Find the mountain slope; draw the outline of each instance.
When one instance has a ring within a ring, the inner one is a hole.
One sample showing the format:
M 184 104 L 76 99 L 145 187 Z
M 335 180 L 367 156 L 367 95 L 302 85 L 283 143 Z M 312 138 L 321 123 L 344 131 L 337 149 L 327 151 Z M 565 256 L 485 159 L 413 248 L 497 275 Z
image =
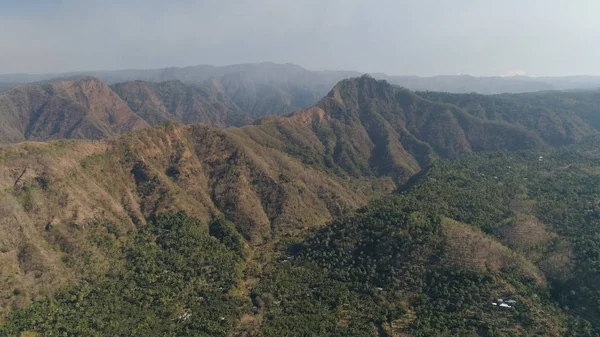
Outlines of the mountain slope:
M 149 126 L 146 122 L 132 112 L 124 102 L 104 83 L 96 79 L 90 78 L 82 80 L 59 82 L 39 86 L 33 85 L 10 90 L 0 96 L 0 143 L 8 143 L 26 140 L 41 140 L 67 138 L 101 139 L 128 132 L 142 129 Z
M 276 147 L 299 158 L 304 162 L 341 174 L 348 174 L 352 176 L 374 176 L 389 175 L 401 183 L 430 164 L 436 157 L 449 158 L 475 151 L 513 150 L 571 143 L 597 132 L 577 115 L 569 112 L 556 113 L 544 111 L 534 117 L 546 123 L 523 123 L 520 119 L 530 118 L 525 114 L 517 118 L 509 118 L 513 112 L 505 109 L 499 112 L 502 118 L 490 118 L 484 115 L 471 113 L 454 105 L 428 100 L 412 92 L 369 77 L 365 76 L 341 82 L 313 108 L 296 112 L 288 118 L 276 117 L 263 118 L 259 123 L 261 134 L 254 128 L 245 128 L 241 130 L 262 144 Z M 280 139 L 288 139 L 292 145 L 281 146 L 267 137 L 262 138 L 265 133 Z M 554 132 L 568 127 L 568 132 Z
M 254 250 L 257 260 L 244 262 L 239 257 L 248 255 L 242 240 L 225 223 L 211 225 L 207 236 L 205 225 L 183 215 L 166 215 L 150 221 L 136 234 L 105 224 L 90 226 L 88 234 L 101 249 L 118 250 L 117 257 L 125 261 L 108 269 L 100 283 L 90 282 L 11 315 L 4 330 L 10 333 L 31 330 L 44 334 L 59 331 L 94 335 L 127 333 L 136 335 L 163 334 L 191 335 L 198 334 L 254 336 L 309 335 L 367 336 L 598 336 L 600 312 L 595 304 L 598 299 L 598 243 L 591 239 L 598 235 L 600 189 L 598 136 L 579 144 L 555 149 L 472 154 L 436 163 L 407 189 L 397 195 L 373 202 L 351 215 L 339 218 L 325 226 L 317 227 L 304 238 L 289 238 L 264 251 Z M 517 301 L 509 308 L 499 307 L 500 299 Z M 26 264 L 30 269 L 34 259 L 27 257 Z M 218 262 L 224 266 L 210 273 Z M 165 302 L 163 306 L 152 305 L 153 301 Z M 194 296 L 182 296 L 180 289 Z
M 39 300 L 31 311 L 18 311 L 9 321 L 11 332 L 26 326 L 45 334 L 57 325 L 35 325 L 47 317 L 66 318 L 66 333 L 110 333 L 135 327 L 139 335 L 182 330 L 178 323 L 162 324 L 197 309 L 207 319 L 192 320 L 193 330 L 276 337 L 289 330 L 301 335 L 498 335 L 525 334 L 560 335 L 569 329 L 576 335 L 597 323 L 597 244 L 588 238 L 596 236 L 598 192 L 597 145 L 596 130 L 576 113 L 542 110 L 533 117 L 502 108 L 489 115 L 424 98 L 410 91 L 365 76 L 341 82 L 313 108 L 298 111 L 286 117 L 272 116 L 240 128 L 219 129 L 201 125 L 184 126 L 170 123 L 100 142 L 66 140 L 47 143 L 23 143 L 0 148 L 0 305 L 4 314 L 28 306 L 32 299 Z M 213 251 L 223 252 L 227 275 L 213 274 L 218 279 L 230 277 L 231 282 L 218 288 L 208 281 L 216 263 L 211 257 L 198 275 L 191 256 L 212 256 Z M 499 315 L 490 305 L 497 296 L 514 296 L 523 307 Z M 205 301 L 236 313 L 216 328 Z M 127 318 L 112 325 L 115 313 L 101 295 L 106 288 L 114 302 L 122 303 Z M 171 220 L 166 228 L 153 221 L 162 215 L 170 217 L 181 210 L 201 220 Z M 102 328 L 68 308 L 97 308 Z M 376 203 L 346 218 L 356 208 L 400 188 L 401 195 Z M 191 238 L 179 247 L 171 241 L 170 229 Z M 176 269 L 172 276 L 178 283 L 167 282 L 169 275 L 144 259 Z M 223 217 L 233 224 L 215 229 L 208 224 Z M 585 138 L 590 142 L 554 149 L 550 145 L 569 144 Z M 306 228 L 319 228 L 303 240 Z M 563 307 L 586 303 L 567 312 Z M 569 133 L 555 132 L 569 124 Z M 179 284 L 191 297 L 176 291 Z M 163 312 L 155 303 L 168 303 Z
M 584 128 L 586 123 L 589 128 L 600 129 L 600 91 L 582 91 L 580 92 L 545 92 L 511 95 L 491 95 L 487 96 L 476 94 L 454 94 L 427 92 L 418 92 L 419 95 L 430 100 L 452 104 L 464 109 L 473 115 L 495 120 L 504 120 L 511 123 L 518 123 L 537 130 L 548 143 L 555 144 L 577 141 L 581 139 L 578 129 Z M 582 120 L 577 120 L 574 116 L 578 117 Z
M 439 217 L 435 214 L 411 210 L 400 201 L 389 199 L 361 209 L 356 215 L 338 220 L 314 233 L 294 248 L 295 254 L 287 257 L 288 261 L 275 261 L 267 270 L 267 275 L 256 291 L 267 312 L 260 336 L 277 336 L 282 334 L 303 335 L 314 333 L 329 335 L 373 336 L 375 331 L 384 336 L 501 336 L 533 334 L 558 337 L 566 316 L 550 304 L 545 278 L 538 268 L 514 251 L 470 226 Z M 504 310 L 491 304 L 499 298 L 515 299 L 517 303 L 512 310 Z
M 47 143 L 22 143 L 0 149 L 0 238 L 0 288 L 2 292 L 2 311 L 27 303 L 30 298 L 50 293 L 59 288 L 102 271 L 107 259 L 90 245 L 86 238 L 88 226 L 103 222 L 114 224 L 116 229 L 124 233 L 145 225 L 148 219 L 157 214 L 182 210 L 203 220 L 219 215 L 225 215 L 253 246 L 301 230 L 306 226 L 320 224 L 365 204 L 368 200 L 391 192 L 396 187 L 387 177 L 359 179 L 332 175 L 306 165 L 277 150 L 259 145 L 243 135 L 199 125 L 187 126 L 168 124 L 164 126 L 138 132 L 105 142 L 62 141 Z M 91 254 L 85 259 L 68 259 L 76 252 Z M 21 289 L 23 296 L 10 296 L 14 289 Z
M 344 72 L 340 71 L 322 72 L 313 72 L 293 64 L 278 64 L 266 62 L 253 64 L 242 64 L 218 67 L 206 65 L 202 65 L 180 68 L 174 67 L 149 70 L 123 70 L 57 74 L 37 75 L 18 74 L 10 75 L 0 75 L 0 82 L 18 84 L 66 79 L 80 78 L 84 76 L 94 76 L 111 85 L 130 81 L 161 82 L 180 81 L 186 84 L 205 86 L 217 81 L 225 95 L 253 118 L 273 114 L 285 114 L 301 108 L 306 108 L 312 106 L 321 98 L 341 79 L 361 75 L 357 72 Z
M 219 88 L 211 84 L 203 85 L 186 85 L 179 81 L 173 81 L 157 83 L 135 81 L 117 84 L 110 86 L 129 106 L 134 112 L 150 124 L 154 125 L 168 121 L 173 121 L 188 124 L 201 123 L 221 127 L 245 125 L 251 123 L 251 118 L 230 100 L 226 96 Z
M 598 259 L 600 248 L 594 239 L 598 234 L 600 189 L 598 144 L 600 140 L 597 136 L 582 143 L 558 149 L 474 154 L 436 163 L 401 194 L 370 204 L 351 216 L 336 220 L 326 227 L 317 229 L 306 239 L 292 244 L 266 268 L 267 275 L 257 288 L 255 303 L 262 303 L 265 313 L 259 336 L 275 336 L 283 334 L 357 335 L 402 336 L 503 336 L 526 335 L 561 336 L 600 336 L 600 311 L 598 307 Z M 498 307 L 499 298 L 517 300 L 511 309 Z

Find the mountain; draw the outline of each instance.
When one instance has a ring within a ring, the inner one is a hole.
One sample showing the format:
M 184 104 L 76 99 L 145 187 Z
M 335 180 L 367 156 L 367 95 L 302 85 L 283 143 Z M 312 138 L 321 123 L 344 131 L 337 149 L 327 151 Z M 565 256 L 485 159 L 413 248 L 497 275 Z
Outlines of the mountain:
M 104 223 L 109 224 L 120 233 L 127 233 L 145 225 L 150 218 L 161 213 L 182 211 L 206 221 L 221 214 L 234 223 L 237 230 L 253 245 L 260 245 L 283 235 L 296 232 L 309 225 L 320 224 L 363 205 L 369 200 L 391 192 L 396 187 L 389 178 L 364 177 L 360 179 L 333 175 L 307 165 L 273 148 L 261 146 L 237 129 L 221 130 L 202 125 L 184 126 L 172 123 L 102 142 L 94 142 L 67 140 L 47 143 L 23 143 L 0 148 L 2 187 L 0 194 L 1 267 L 2 311 L 26 304 L 28 300 L 84 279 L 92 278 L 106 266 L 107 258 L 86 239 L 89 231 Z M 21 289 L 23 296 L 10 296 L 15 288 Z M 82 254 L 80 258 L 71 259 L 72 254 Z
M 67 81 L 80 79 L 89 76 L 96 77 L 110 85 L 126 82 L 139 81 L 157 83 L 179 81 L 185 84 L 205 89 L 198 95 L 213 102 L 216 95 L 222 98 L 216 99 L 229 108 L 234 103 L 238 108 L 232 110 L 232 117 L 227 125 L 239 126 L 247 120 L 269 115 L 284 115 L 299 109 L 311 107 L 330 91 L 335 84 L 342 80 L 362 75 L 354 71 L 310 71 L 293 64 L 264 63 L 242 64 L 218 67 L 206 65 L 140 70 L 90 71 L 43 75 L 27 74 L 14 74 L 0 75 L 0 92 L 9 87 L 35 82 L 45 84 L 57 81 Z M 410 90 L 461 93 L 469 93 L 476 92 L 482 94 L 517 93 L 556 90 L 591 89 L 600 88 L 600 77 L 588 76 L 554 77 L 528 77 L 524 76 L 506 77 L 475 77 L 466 75 L 425 77 L 411 76 L 391 76 L 381 73 L 371 74 L 374 78 L 387 80 L 391 84 L 402 86 Z M 214 111 L 220 111 L 221 107 L 204 107 L 206 114 L 213 116 L 199 119 L 199 121 L 214 120 Z M 224 121 L 219 119 L 214 125 L 222 126 Z M 164 120 L 165 116 L 159 117 L 163 113 L 158 113 L 157 120 Z M 239 109 L 250 117 L 242 116 L 240 111 L 234 111 Z M 178 88 L 177 92 L 194 89 L 185 89 Z M 171 120 L 179 121 L 180 117 Z
M 476 154 L 438 162 L 398 195 L 374 202 L 351 215 L 314 230 L 307 238 L 290 244 L 268 267 L 256 291 L 255 303 L 261 303 L 264 313 L 259 336 L 293 335 L 416 336 L 598 336 L 600 332 L 600 311 L 598 307 L 598 244 L 589 238 L 597 236 L 600 218 L 598 169 L 600 162 L 598 147 L 600 139 L 596 137 L 575 145 L 544 151 L 523 151 Z M 501 308 L 499 304 L 514 299 L 509 308 Z
M 85 263 L 88 272 L 99 265 L 98 277 L 91 277 L 50 298 L 42 297 L 28 308 L 11 313 L 0 331 L 8 336 L 23 333 L 109 335 L 153 335 L 270 336 L 293 335 L 386 336 L 599 336 L 597 264 L 598 244 L 588 238 L 597 236 L 599 216 L 598 141 L 597 136 L 575 145 L 551 149 L 474 154 L 437 162 L 397 195 L 387 197 L 322 226 L 316 226 L 302 237 L 286 235 L 274 245 L 249 247 L 232 224 L 218 217 L 206 223 L 182 213 L 167 213 L 153 217 L 136 231 L 107 221 L 62 230 L 60 223 L 51 223 L 44 230 L 50 246 L 62 249 L 63 263 Z M 39 260 L 49 256 L 31 243 L 24 245 L 17 258 L 30 273 L 46 274 Z M 11 298 L 20 306 L 26 283 L 14 283 Z
M 503 108 L 486 105 L 487 96 L 416 93 L 367 76 L 341 81 L 313 107 L 282 116 L 267 116 L 250 125 L 221 129 L 205 125 L 182 125 L 170 122 L 103 141 L 63 140 L 45 143 L 27 142 L 0 147 L 0 307 L 5 318 L 0 334 L 17 335 L 21 333 L 101 335 L 163 335 L 260 336 L 301 335 L 428 336 L 593 335 L 598 323 L 596 238 L 598 193 L 598 134 L 590 109 L 597 95 L 591 91 L 530 112 L 527 99 L 519 103 L 520 95 L 507 95 L 518 103 Z M 160 116 L 171 111 L 159 91 L 182 87 L 177 81 L 162 88 L 135 81 L 122 86 L 132 100 L 144 97 L 143 110 Z M 499 311 L 491 303 L 505 297 L 518 301 L 512 311 Z M 573 109 L 559 108 L 565 100 Z
M 233 97 L 239 89 L 243 89 L 239 93 L 242 99 L 254 92 L 267 93 L 274 96 L 281 91 L 285 92 L 281 100 L 295 102 L 288 107 L 288 112 L 298 108 L 310 107 L 319 99 L 327 93 L 334 84 L 344 79 L 359 76 L 364 73 L 355 71 L 310 71 L 292 63 L 282 64 L 265 62 L 260 63 L 219 66 L 201 65 L 185 67 L 172 67 L 157 69 L 138 69 L 103 71 L 89 71 L 53 74 L 8 74 L 0 75 L 0 88 L 5 84 L 17 85 L 34 82 L 85 76 L 97 77 L 109 84 L 113 84 L 136 80 L 155 82 L 179 80 L 185 83 L 203 83 L 214 79 L 231 83 L 231 87 L 226 92 Z M 600 76 L 534 77 L 522 76 L 502 77 L 498 76 L 478 77 L 466 75 L 445 75 L 428 77 L 410 76 L 395 76 L 382 73 L 372 73 L 373 77 L 417 91 L 436 91 L 458 93 L 469 93 L 474 92 L 483 94 L 517 93 L 553 90 L 595 89 L 600 88 Z M 253 116 L 257 115 L 247 106 L 240 106 Z M 252 99 L 260 101 L 260 96 Z M 266 103 L 262 107 L 269 107 Z M 245 101 L 241 100 L 237 104 Z
M 293 146 L 277 148 L 299 158 L 305 163 L 354 176 L 373 176 L 390 175 L 402 184 L 411 176 L 432 163 L 435 158 L 449 158 L 475 151 L 514 150 L 572 143 L 599 132 L 576 112 L 568 110 L 558 112 L 548 109 L 532 114 L 525 110 L 500 109 L 494 116 L 463 109 L 451 104 L 427 99 L 407 90 L 367 76 L 342 81 L 313 108 L 296 112 L 289 117 L 270 117 L 260 120 L 259 125 L 270 133 L 289 140 Z M 245 132 L 256 132 L 252 128 L 245 128 Z M 270 144 L 268 140 L 263 144 Z
M 600 129 L 600 90 L 590 90 L 588 91 L 572 91 L 558 92 L 554 91 L 511 95 L 507 94 L 500 95 L 454 94 L 427 92 L 418 92 L 419 95 L 430 100 L 452 104 L 466 110 L 476 116 L 485 116 L 492 119 L 503 119 L 509 122 L 517 122 L 542 131 L 547 129 L 551 124 L 562 116 L 576 115 L 584 122 L 595 129 Z M 550 130 L 550 132 L 562 134 L 561 139 L 570 131 L 570 125 L 565 125 L 559 130 Z M 551 135 L 547 135 L 548 142 L 552 142 Z M 547 116 L 545 121 L 540 116 Z
M 33 84 L 15 88 L 0 94 L 0 144 L 20 142 L 26 140 L 44 141 L 54 139 L 69 139 L 73 138 L 97 140 L 104 139 L 169 121 L 187 124 L 202 123 L 218 127 L 239 126 L 249 124 L 254 120 L 226 96 L 217 82 L 213 82 L 203 85 L 191 85 L 176 81 L 156 83 L 136 81 L 117 84 L 110 87 L 95 77 L 83 79 L 53 82 L 42 84 Z
M 111 85 L 131 81 L 159 82 L 180 81 L 184 83 L 205 86 L 210 86 L 214 83 L 236 104 L 253 118 L 271 114 L 285 114 L 301 108 L 310 107 L 321 98 L 341 79 L 361 74 L 356 72 L 313 72 L 292 64 L 278 64 L 266 62 L 254 64 L 243 64 L 219 67 L 203 65 L 179 68 L 175 67 L 151 70 L 92 71 L 88 72 L 39 75 L 20 74 L 0 75 L 0 83 L 13 84 L 49 81 L 56 79 L 68 80 L 75 79 L 85 76 L 93 76 Z
M 43 85 L 34 85 L 17 88 L 0 95 L 0 117 L 2 128 L 0 128 L 0 143 L 9 143 L 27 140 L 41 140 L 67 138 L 101 139 L 128 132 L 142 129 L 149 126 L 144 120 L 135 115 L 121 99 L 104 83 L 96 79 L 89 78 L 83 80 L 59 82 Z
M 176 80 L 167 82 L 155 83 L 150 82 L 134 81 L 112 85 L 111 88 L 128 104 L 132 111 L 148 122 L 151 126 L 168 121 L 173 121 L 186 124 L 202 123 L 220 127 L 248 125 L 252 120 L 249 116 L 226 96 L 218 85 L 188 85 Z

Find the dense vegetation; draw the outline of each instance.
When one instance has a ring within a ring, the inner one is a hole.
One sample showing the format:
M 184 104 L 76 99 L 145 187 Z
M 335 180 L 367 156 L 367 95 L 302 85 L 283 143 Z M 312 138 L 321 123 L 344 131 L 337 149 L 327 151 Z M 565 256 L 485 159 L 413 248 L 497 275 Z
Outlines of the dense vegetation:
M 555 336 L 599 336 L 600 296 L 598 277 L 600 199 L 600 155 L 597 138 L 580 144 L 553 150 L 474 154 L 435 164 L 396 195 L 370 204 L 351 215 L 314 230 L 304 240 L 292 237 L 280 242 L 274 252 L 264 251 L 260 261 L 250 262 L 242 273 L 249 252 L 245 241 L 227 221 L 217 217 L 207 226 L 183 214 L 158 216 L 130 237 L 99 229 L 89 238 L 100 247 L 116 252 L 116 263 L 101 281 L 86 283 L 12 314 L 2 330 L 7 335 L 20 331 L 119 335 L 127 331 L 134 335 L 221 335 L 242 333 L 259 336 L 305 335 L 354 336 L 511 336 L 518 335 Z M 490 304 L 500 298 L 517 300 L 512 309 L 501 309 Z M 258 279 L 248 292 L 238 290 L 243 279 Z M 239 321 L 245 315 L 245 325 Z
M 419 92 L 418 95 L 424 98 L 457 106 L 475 116 L 492 120 L 498 120 L 520 124 L 528 128 L 536 130 L 547 143 L 554 145 L 562 145 L 581 140 L 581 134 L 575 131 L 586 124 L 596 129 L 600 128 L 600 91 L 560 92 L 545 92 L 522 94 L 485 95 L 475 94 L 455 94 L 432 92 Z
M 600 320 L 600 157 L 594 93 L 556 95 L 556 100 L 502 94 L 496 97 L 412 92 L 366 76 L 341 82 L 313 108 L 284 117 L 268 117 L 250 126 L 222 130 L 200 125 L 186 126 L 169 123 L 102 142 L 25 143 L 0 148 L 0 301 L 4 321 L 0 334 L 15 335 L 23 331 L 45 335 L 215 335 L 476 336 L 598 336 Z M 135 82 L 120 87 L 132 94 L 127 104 L 156 117 L 164 113 L 186 115 L 186 98 L 202 103 L 220 93 L 191 89 L 178 82 L 153 84 Z M 116 95 L 95 79 L 62 85 L 64 98 L 73 84 L 95 99 Z M 491 304 L 500 298 L 517 300 L 513 308 L 505 310 Z M 354 210 L 398 188 L 398 193 Z
M 404 333 L 413 336 L 454 336 L 478 335 L 485 336 L 536 335 L 599 336 L 600 332 L 599 248 L 597 241 L 600 224 L 600 178 L 600 155 L 597 138 L 580 145 L 544 152 L 511 152 L 471 155 L 448 162 L 438 162 L 406 191 L 357 211 L 357 215 L 337 221 L 313 234 L 304 242 L 289 247 L 295 254 L 282 266 L 274 267 L 271 278 L 260 288 L 262 296 L 269 299 L 269 320 L 264 334 L 275 336 L 286 332 L 320 331 L 324 335 L 355 335 L 356 325 L 362 327 L 361 334 L 370 335 L 376 327 L 391 334 Z M 518 304 L 509 311 L 497 311 L 491 304 L 496 298 L 515 298 Z M 315 320 L 313 316 L 324 311 L 331 320 Z M 445 217 L 470 224 L 460 226 Z M 325 279 L 328 284 L 325 296 L 321 290 Z M 477 227 L 486 232 L 477 234 Z
M 81 284 L 50 299 L 34 303 L 30 308 L 15 312 L 8 323 L 0 330 L 0 335 L 18 336 L 21 331 L 37 332 L 43 336 L 210 336 L 226 336 L 239 319 L 243 308 L 248 305 L 246 299 L 235 295 L 233 290 L 242 277 L 245 250 L 228 230 L 228 225 L 221 220 L 215 220 L 212 225 L 224 241 L 208 235 L 200 222 L 182 213 L 160 216 L 152 220 L 136 234 L 130 237 L 121 237 L 122 233 L 111 233 L 100 223 L 88 240 L 115 255 L 115 261 L 108 273 L 100 280 Z

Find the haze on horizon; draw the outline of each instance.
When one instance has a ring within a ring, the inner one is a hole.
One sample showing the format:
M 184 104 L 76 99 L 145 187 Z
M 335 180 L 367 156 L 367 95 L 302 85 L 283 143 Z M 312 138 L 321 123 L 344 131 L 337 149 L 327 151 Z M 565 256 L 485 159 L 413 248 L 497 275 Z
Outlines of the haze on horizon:
M 299 1 L 277 0 L 178 0 L 174 1 L 144 0 L 95 1 L 87 0 L 0 0 L 0 73 L 49 73 L 73 71 L 139 68 L 155 68 L 204 64 L 221 65 L 270 61 L 280 63 L 295 63 L 312 70 L 354 70 L 368 72 L 382 72 L 393 75 L 415 75 L 426 76 L 461 73 L 482 76 L 521 74 L 541 76 L 600 75 L 600 23 L 595 19 L 600 10 L 600 2 L 593 0 L 570 2 L 559 0 L 466 0 L 454 1 L 432 0 L 409 1 L 377 0 L 370 1 L 348 0 L 311 0 Z

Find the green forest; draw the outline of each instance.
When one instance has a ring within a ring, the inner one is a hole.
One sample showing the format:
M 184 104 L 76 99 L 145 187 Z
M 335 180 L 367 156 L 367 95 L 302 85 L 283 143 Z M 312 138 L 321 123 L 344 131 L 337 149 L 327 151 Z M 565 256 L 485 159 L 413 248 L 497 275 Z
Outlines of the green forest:
M 287 87 L 264 84 L 282 94 L 273 96 L 262 86 L 237 86 L 235 81 L 212 81 L 203 85 L 173 81 L 159 83 L 131 81 L 110 86 L 95 78 L 28 85 L 0 95 L 0 113 L 8 116 L 0 134 L 0 145 L 0 336 L 274 336 L 366 336 L 389 337 L 418 336 L 600 336 L 600 130 L 597 91 L 487 95 L 411 91 L 367 76 L 342 80 L 312 107 L 281 116 L 259 117 L 265 105 L 277 110 L 298 105 L 302 97 L 284 93 Z
M 446 161 L 437 161 L 394 194 L 300 236 L 286 236 L 251 260 L 258 249 L 249 247 L 234 225 L 218 217 L 206 224 L 181 212 L 155 216 L 136 232 L 123 233 L 106 223 L 95 223 L 86 238 L 112 259 L 109 271 L 98 280 L 89 280 L 10 315 L 0 329 L 0 336 L 16 336 L 23 332 L 41 336 L 225 336 L 230 335 L 269 336 L 600 336 L 600 139 L 591 138 L 579 144 L 552 149 L 471 154 Z M 501 298 L 517 301 L 509 310 L 491 304 Z
M 15 312 L 0 330 L 0 335 L 18 336 L 21 331 L 39 332 L 43 336 L 222 336 L 226 336 L 250 302 L 245 299 L 230 293 L 242 276 L 244 248 L 240 235 L 230 231 L 231 227 L 221 220 L 216 219 L 211 225 L 217 236 L 208 235 L 200 221 L 181 213 L 158 216 L 136 234 L 124 240 L 118 240 L 121 233 L 110 232 L 110 226 L 98 223 L 96 232 L 88 239 L 115 257 L 108 273 L 102 279 L 84 283 L 47 300 L 34 303 L 29 309 Z

